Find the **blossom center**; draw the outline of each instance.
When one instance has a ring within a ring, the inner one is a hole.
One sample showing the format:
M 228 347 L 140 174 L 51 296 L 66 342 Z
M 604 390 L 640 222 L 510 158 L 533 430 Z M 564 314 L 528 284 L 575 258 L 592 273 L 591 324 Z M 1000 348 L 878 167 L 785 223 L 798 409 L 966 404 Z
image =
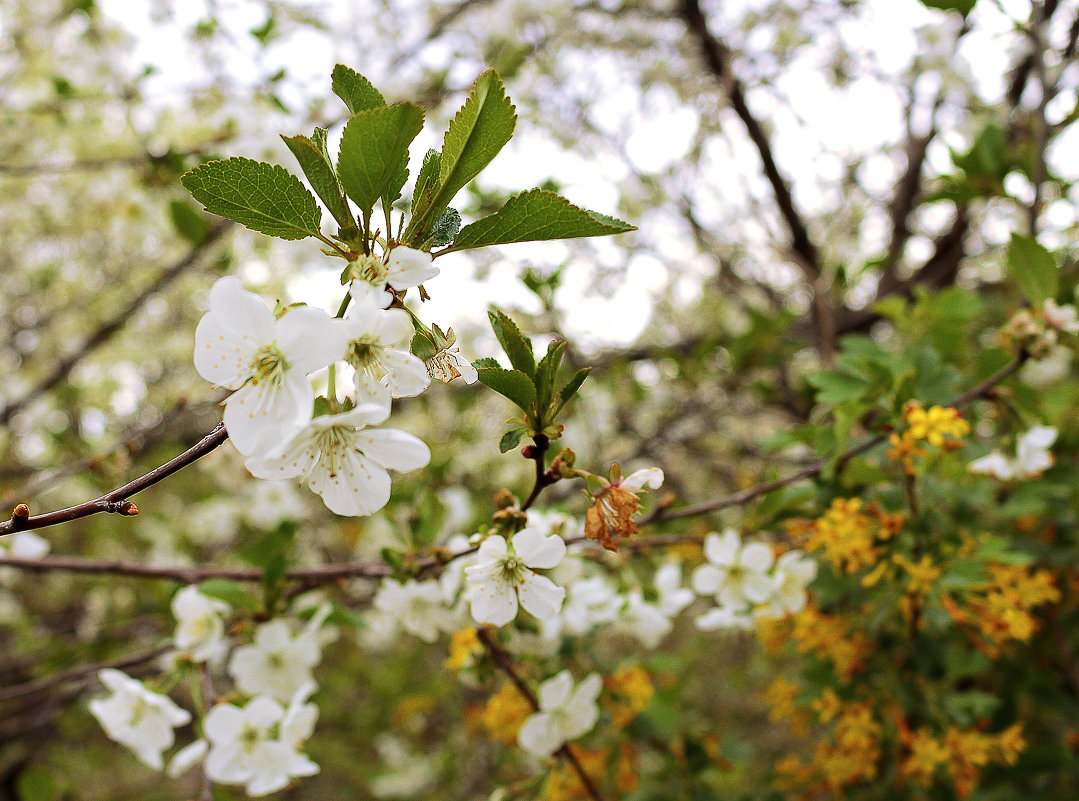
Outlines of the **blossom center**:
M 381 368 L 381 355 L 382 347 L 380 343 L 370 336 L 363 336 L 350 342 L 345 355 L 345 361 L 353 367 L 358 370 L 373 374 L 384 372 Z
M 524 579 L 524 563 L 516 554 L 509 554 L 502 559 L 502 569 L 504 579 L 512 583 L 523 583 Z
M 336 476 L 340 467 L 343 463 L 346 455 L 351 446 L 354 429 L 346 426 L 332 425 L 319 432 L 314 443 L 315 447 L 321 454 L 321 459 L 325 461 L 331 477 Z
M 248 381 L 254 386 L 264 382 L 273 387 L 280 385 L 283 381 L 288 365 L 283 353 L 276 344 L 270 343 L 256 351 L 250 363 L 251 375 Z
M 380 259 L 371 255 L 361 255 L 351 263 L 351 275 L 353 279 L 362 281 L 380 287 L 385 284 L 388 276 L 388 266 Z

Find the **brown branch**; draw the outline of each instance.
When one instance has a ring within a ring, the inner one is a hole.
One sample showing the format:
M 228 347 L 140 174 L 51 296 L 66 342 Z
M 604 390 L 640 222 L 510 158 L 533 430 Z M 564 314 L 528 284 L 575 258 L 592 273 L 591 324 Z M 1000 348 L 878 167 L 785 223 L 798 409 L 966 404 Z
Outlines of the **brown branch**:
M 211 452 L 224 443 L 228 435 L 222 422 L 200 441 L 183 453 L 146 474 L 98 498 L 72 507 L 34 516 L 13 515 L 11 519 L 0 523 L 0 536 L 23 530 L 37 529 L 66 522 L 104 512 L 130 516 L 138 513 L 137 507 L 129 501 L 129 497 L 169 476 Z
M 832 460 L 824 460 L 785 477 L 773 480 L 727 496 L 690 506 L 672 510 L 661 506 L 639 522 L 638 527 L 660 522 L 697 516 L 730 507 L 743 505 L 775 490 L 817 476 Z M 978 385 L 953 399 L 947 405 L 957 407 L 964 406 L 976 399 L 988 395 L 996 385 L 1015 374 L 1028 358 L 1026 352 L 1020 352 L 1010 363 Z M 837 467 L 841 467 L 854 458 L 870 450 L 886 440 L 887 434 L 882 432 L 843 452 L 836 460 Z
M 110 339 L 149 298 L 163 290 L 185 271 L 195 265 L 206 251 L 221 238 L 233 225 L 228 222 L 218 222 L 211 228 L 203 242 L 193 248 L 181 259 L 161 272 L 156 279 L 135 296 L 118 312 L 100 325 L 77 347 L 66 355 L 58 359 L 53 369 L 34 386 L 21 396 L 0 407 L 0 425 L 6 425 L 14 415 L 30 403 L 65 380 L 79 362 Z
M 772 189 L 781 214 L 790 231 L 791 237 L 790 247 L 797 260 L 810 275 L 820 275 L 821 269 L 819 253 L 809 234 L 800 212 L 796 209 L 791 191 L 776 163 L 769 139 L 762 125 L 749 109 L 743 85 L 730 69 L 730 49 L 711 33 L 698 0 L 680 0 L 679 10 L 689 29 L 698 41 L 708 69 L 726 91 L 732 108 L 743 124 L 760 157 L 764 173 Z
M 535 712 L 541 711 L 537 697 L 518 674 L 509 654 L 496 643 L 484 625 L 476 628 L 478 637 L 497 664 L 527 701 Z M 589 797 L 595 801 L 602 801 L 602 796 L 569 745 L 565 743 L 554 753 L 566 759 L 577 774 Z
M 111 661 L 72 669 L 60 674 L 0 689 L 0 703 L 40 693 L 62 684 L 80 680 L 107 668 L 122 670 L 154 660 L 169 650 L 169 646 L 159 646 L 150 650 Z

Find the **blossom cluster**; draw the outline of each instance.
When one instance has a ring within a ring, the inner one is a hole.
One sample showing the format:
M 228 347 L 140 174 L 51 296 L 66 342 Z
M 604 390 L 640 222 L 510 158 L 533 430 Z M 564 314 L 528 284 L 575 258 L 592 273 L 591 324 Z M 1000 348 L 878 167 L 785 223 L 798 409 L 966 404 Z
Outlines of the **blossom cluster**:
M 320 768 L 303 753 L 303 744 L 313 733 L 319 710 L 309 699 L 317 688 L 312 671 L 320 661 L 322 648 L 335 634 L 323 625 L 331 607 L 321 605 L 301 628 L 280 617 L 257 626 L 251 643 L 235 647 L 226 632 L 225 618 L 230 612 L 230 606 L 190 585 L 174 595 L 172 610 L 177 622 L 173 640 L 175 649 L 167 655 L 166 665 L 170 670 L 195 669 L 211 673 L 223 667 L 237 690 L 210 708 L 201 721 L 202 736 L 174 753 L 166 770 L 175 777 L 200 764 L 208 779 L 220 784 L 242 785 L 249 796 L 257 797 L 281 790 L 295 778 L 316 774 Z M 132 749 L 141 762 L 157 770 L 165 767 L 163 752 L 175 745 L 175 728 L 191 722 L 192 715 L 164 694 L 152 690 L 143 682 L 116 670 L 104 669 L 98 675 L 110 695 L 91 701 L 89 707 L 110 738 Z
M 369 515 L 385 506 L 391 492 L 389 470 L 410 471 L 427 465 L 431 452 L 417 437 L 397 429 L 373 429 L 389 416 L 391 399 L 417 395 L 425 390 L 432 375 L 448 380 L 459 375 L 469 382 L 476 380 L 476 371 L 451 346 L 435 354 L 426 364 L 409 351 L 416 325 L 398 294 L 437 275 L 430 253 L 397 246 L 381 257 L 358 255 L 345 270 L 352 283 L 341 313 L 333 318 L 324 310 L 302 305 L 288 307 L 276 316 L 258 296 L 246 290 L 235 276 L 221 277 L 209 291 L 209 310 L 196 327 L 194 362 L 200 375 L 219 386 L 235 391 L 224 401 L 224 423 L 233 444 L 246 459 L 247 468 L 259 478 L 301 479 L 337 514 L 348 516 Z M 325 399 L 328 412 L 315 416 L 316 396 L 311 376 L 327 368 L 335 378 L 339 364 L 352 370 L 353 390 L 341 406 L 333 380 Z

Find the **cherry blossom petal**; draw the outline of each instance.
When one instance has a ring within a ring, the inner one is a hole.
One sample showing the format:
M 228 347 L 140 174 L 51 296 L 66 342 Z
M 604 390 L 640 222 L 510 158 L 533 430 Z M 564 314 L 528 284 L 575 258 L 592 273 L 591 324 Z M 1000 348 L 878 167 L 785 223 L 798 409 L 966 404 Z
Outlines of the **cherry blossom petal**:
M 310 421 L 314 394 L 306 377 L 298 373 L 290 373 L 285 376 L 283 384 L 278 388 L 272 388 L 265 383 L 245 385 L 227 399 L 224 417 L 225 426 L 236 448 L 246 456 L 270 456 L 281 451 L 294 436 Z
M 534 574 L 526 574 L 523 581 L 518 587 L 518 593 L 521 606 L 530 613 L 541 620 L 548 620 L 556 616 L 560 610 L 565 597 L 565 589 L 555 584 L 548 578 Z
M 396 290 L 402 290 L 418 285 L 438 275 L 440 269 L 432 264 L 432 254 L 411 248 L 400 246 L 390 250 L 388 261 L 389 270 L 388 283 Z
M 743 583 L 743 592 L 746 598 L 755 603 L 762 603 L 769 599 L 777 585 L 773 577 L 759 573 L 747 573 L 744 578 Z
M 213 707 L 205 718 L 204 726 L 207 739 L 214 743 L 220 743 L 232 741 L 238 739 L 244 727 L 245 719 L 243 711 L 237 707 L 230 704 L 221 704 Z
M 411 341 L 415 330 L 408 313 L 400 309 L 390 309 L 383 311 L 379 311 L 373 318 L 371 328 L 374 335 L 386 346 L 393 348 Z
M 430 462 L 430 451 L 426 444 L 411 434 L 395 429 L 375 429 L 356 432 L 354 439 L 355 447 L 371 460 L 385 467 L 401 471 L 408 471 L 421 468 Z
M 240 280 L 235 276 L 226 276 L 216 280 L 209 293 L 209 304 L 210 312 L 224 326 L 241 335 L 246 335 L 259 345 L 273 341 L 275 319 L 272 313 L 259 296 L 244 289 Z
M 390 388 L 386 384 L 363 371 L 355 371 L 354 376 L 354 384 L 357 400 L 361 403 L 368 403 L 377 404 L 387 409 L 387 416 L 392 402 L 392 394 Z
M 565 669 L 558 674 L 542 683 L 539 688 L 538 697 L 540 708 L 546 711 L 561 707 L 570 697 L 573 686 L 572 676 L 569 669 Z
M 534 714 L 528 718 L 522 726 L 518 734 L 518 742 L 524 749 L 537 756 L 543 757 L 552 754 L 563 742 L 559 730 L 553 723 L 549 714 L 542 712 Z
M 735 564 L 740 546 L 740 537 L 731 529 L 726 529 L 721 536 L 713 532 L 708 534 L 705 539 L 703 550 L 708 561 L 715 565 L 729 566 Z
M 382 355 L 381 361 L 386 373 L 383 379 L 393 397 L 409 397 L 417 395 L 424 391 L 429 385 L 430 379 L 426 366 L 420 359 L 407 351 L 390 349 L 385 351 Z
M 547 536 L 538 528 L 529 527 L 522 530 L 513 537 L 514 550 L 529 568 L 552 568 L 559 564 L 567 553 L 567 547 L 563 539 L 559 535 Z
M 646 486 L 655 489 L 660 487 L 664 479 L 663 471 L 660 468 L 652 467 L 638 470 L 623 479 L 621 486 L 626 489 L 635 492 L 640 490 Z
M 239 389 L 251 374 L 251 362 L 258 345 L 248 336 L 239 334 L 223 325 L 220 319 L 208 313 L 198 323 L 195 333 L 194 365 L 200 376 L 218 386 L 233 389 Z
M 308 374 L 339 360 L 343 357 L 348 339 L 346 327 L 320 309 L 305 306 L 292 309 L 276 322 L 276 341 L 291 369 Z
M 265 479 L 277 480 L 290 478 L 308 473 L 320 457 L 318 451 L 310 445 L 309 439 L 300 433 L 286 448 L 280 456 L 266 458 L 260 457 L 250 457 L 245 460 L 245 466 L 254 476 Z
M 343 516 L 367 516 L 381 509 L 389 499 L 391 484 L 389 473 L 373 460 L 353 451 L 345 453 L 336 466 L 336 473 L 331 475 L 325 456 L 312 472 L 309 481 L 310 488 L 322 497 L 325 504 L 330 511 Z
M 767 546 L 761 543 L 750 543 L 743 548 L 740 554 L 738 561 L 749 570 L 760 573 L 767 571 L 772 565 L 775 559 L 773 551 Z
M 712 595 L 719 591 L 726 579 L 726 573 L 712 564 L 706 564 L 698 567 L 694 572 L 692 578 L 692 586 L 697 593 L 704 595 Z
M 481 544 L 478 551 L 477 557 L 479 561 L 496 560 L 504 556 L 507 552 L 507 544 L 504 538 L 500 535 L 495 534 L 485 539 Z
M 480 623 L 488 623 L 498 626 L 504 625 L 516 617 L 518 606 L 517 594 L 512 585 L 503 580 L 491 580 L 473 584 L 468 592 L 473 618 Z

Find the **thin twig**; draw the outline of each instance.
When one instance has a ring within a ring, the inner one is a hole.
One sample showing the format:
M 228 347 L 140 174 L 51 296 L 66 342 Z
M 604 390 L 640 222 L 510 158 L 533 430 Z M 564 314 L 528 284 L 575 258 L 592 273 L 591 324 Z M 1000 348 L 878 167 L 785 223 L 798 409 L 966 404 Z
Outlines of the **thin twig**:
M 156 659 L 168 650 L 170 646 L 159 646 L 149 650 L 110 661 L 72 669 L 60 674 L 6 687 L 0 690 L 0 703 L 41 693 L 59 685 L 87 678 L 103 669 L 127 669 Z
M 119 311 L 100 325 L 75 349 L 57 360 L 52 370 L 22 395 L 0 407 L 0 425 L 6 425 L 14 415 L 30 403 L 66 379 L 73 369 L 87 356 L 110 339 L 149 298 L 163 290 L 186 270 L 197 264 L 202 255 L 232 227 L 232 222 L 218 222 L 211 228 L 202 242 L 194 247 L 181 259 L 161 272 L 151 283 L 135 296 Z
M 144 475 L 96 499 L 68 508 L 34 516 L 25 517 L 13 515 L 11 519 L 0 523 L 0 536 L 23 530 L 37 529 L 85 517 L 101 512 L 116 513 L 128 516 L 138 513 L 137 507 L 130 503 L 129 497 L 146 488 L 153 485 L 219 447 L 228 437 L 223 423 L 219 423 L 209 434 L 182 454 Z
M 478 637 L 497 664 L 527 701 L 535 712 L 540 712 L 540 707 L 537 697 L 518 674 L 509 654 L 495 642 L 485 627 L 481 626 L 476 629 Z M 577 757 L 567 743 L 563 745 L 554 753 L 566 759 L 577 774 L 589 797 L 595 801 L 602 801 L 602 797 Z

